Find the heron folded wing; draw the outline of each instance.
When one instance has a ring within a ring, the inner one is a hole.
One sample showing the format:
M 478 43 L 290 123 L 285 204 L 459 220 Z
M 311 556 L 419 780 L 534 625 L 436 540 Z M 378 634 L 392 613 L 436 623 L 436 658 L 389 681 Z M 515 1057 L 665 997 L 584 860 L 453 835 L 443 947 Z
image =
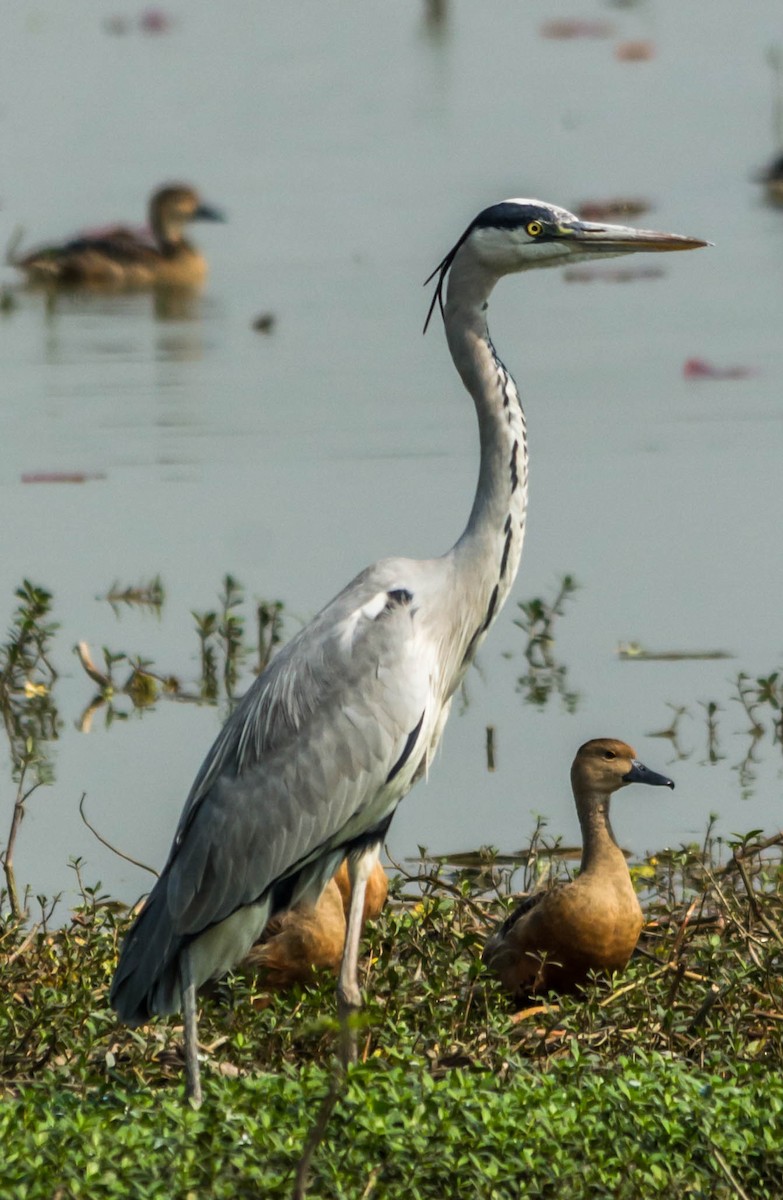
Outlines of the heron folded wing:
M 260 898 L 273 884 L 324 862 L 383 821 L 407 791 L 416 766 L 428 748 L 430 727 L 437 715 L 433 697 L 434 662 L 418 626 L 413 589 L 397 588 L 394 596 L 379 587 L 378 568 L 370 569 L 295 638 L 254 684 L 217 739 L 191 791 L 166 870 L 169 911 L 178 934 L 194 935 Z

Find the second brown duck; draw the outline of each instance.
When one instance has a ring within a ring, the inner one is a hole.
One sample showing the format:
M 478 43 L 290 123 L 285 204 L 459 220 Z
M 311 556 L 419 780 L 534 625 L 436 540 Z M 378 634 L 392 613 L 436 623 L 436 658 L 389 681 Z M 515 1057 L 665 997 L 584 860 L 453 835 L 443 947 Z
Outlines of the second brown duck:
M 253 946 L 241 964 L 242 969 L 259 972 L 263 982 L 268 988 L 283 989 L 311 980 L 314 970 L 336 971 L 340 965 L 345 941 L 351 889 L 347 865 L 343 862 L 314 905 L 302 903 L 272 919 L 266 927 L 262 941 Z M 388 890 L 388 880 L 382 865 L 378 862 L 367 883 L 363 921 L 376 918 L 383 908 Z
M 632 782 L 674 788 L 674 781 L 645 767 L 628 744 L 614 739 L 600 738 L 585 743 L 579 750 L 571 768 L 571 781 L 583 838 L 583 850 L 579 875 L 572 881 L 527 896 L 488 939 L 482 958 L 518 1003 L 531 994 L 548 990 L 571 991 L 586 981 L 589 971 L 608 972 L 624 969 L 637 943 L 644 919 L 623 852 L 615 840 L 609 820 L 610 796 Z

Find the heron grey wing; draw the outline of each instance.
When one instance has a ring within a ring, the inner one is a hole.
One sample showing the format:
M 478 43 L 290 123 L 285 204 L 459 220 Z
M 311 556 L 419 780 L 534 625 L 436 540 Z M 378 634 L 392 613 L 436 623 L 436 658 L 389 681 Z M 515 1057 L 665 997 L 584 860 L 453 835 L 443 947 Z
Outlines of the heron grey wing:
M 419 622 L 418 580 L 412 585 L 409 578 L 418 576 L 422 563 L 402 558 L 379 561 L 356 577 L 279 651 L 261 675 L 256 679 L 221 730 L 197 774 L 181 814 L 171 853 L 173 857 L 196 809 L 222 772 L 242 772 L 269 752 L 294 739 L 305 722 L 341 688 L 348 688 L 377 663 L 381 674 L 394 669 L 394 655 L 388 645 L 384 652 L 388 661 L 380 662 L 380 645 L 374 649 L 372 637 L 365 637 L 372 628 L 379 643 L 382 626 L 373 626 L 377 618 L 390 616 L 397 607 L 406 608 Z M 384 698 L 386 704 L 401 704 L 400 719 L 406 718 L 405 688 L 402 684 L 396 689 L 390 685 Z
M 415 767 L 428 747 L 429 713 L 438 718 L 433 698 L 434 653 L 422 628 L 413 593 L 403 588 L 367 593 L 364 582 L 347 597 L 345 592 L 291 643 L 254 685 L 227 724 L 203 766 L 186 807 L 167 868 L 169 910 L 179 933 L 194 933 L 224 919 L 236 909 L 258 900 L 273 884 L 362 835 L 387 817 L 407 790 Z

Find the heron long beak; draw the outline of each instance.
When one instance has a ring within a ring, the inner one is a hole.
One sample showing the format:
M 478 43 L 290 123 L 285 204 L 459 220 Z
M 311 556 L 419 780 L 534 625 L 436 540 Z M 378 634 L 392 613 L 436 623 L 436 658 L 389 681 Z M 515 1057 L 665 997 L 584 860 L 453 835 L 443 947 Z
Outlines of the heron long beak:
M 564 237 L 571 239 L 581 248 L 612 253 L 618 253 L 638 251 L 670 251 L 695 249 L 707 246 L 712 244 L 704 240 L 670 233 L 638 229 L 630 227 L 583 222 L 579 222 L 565 227 L 561 231 Z
M 192 214 L 192 220 L 205 220 L 219 222 L 226 222 L 226 217 L 222 211 L 209 205 L 204 204 L 200 204 L 196 210 Z
M 657 786 L 664 786 L 674 789 L 675 785 L 672 780 L 651 770 L 638 760 L 632 760 L 632 770 L 622 777 L 624 783 L 640 783 Z

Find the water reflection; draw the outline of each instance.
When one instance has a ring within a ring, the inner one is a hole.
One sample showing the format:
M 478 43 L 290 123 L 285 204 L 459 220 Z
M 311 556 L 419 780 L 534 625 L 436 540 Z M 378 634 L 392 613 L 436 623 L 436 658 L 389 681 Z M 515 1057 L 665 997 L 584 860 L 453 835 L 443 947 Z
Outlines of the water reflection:
M 90 732 L 99 716 L 105 729 L 162 711 L 161 701 L 218 706 L 224 719 L 254 674 L 262 670 L 283 640 L 284 605 L 279 601 L 261 601 L 248 608 L 242 584 L 227 574 L 212 608 L 192 612 L 198 667 L 197 676 L 187 681 L 146 655 L 106 646 L 95 656 L 86 641 L 77 646 L 78 661 L 95 690 L 72 726 L 80 733 Z M 24 907 L 14 875 L 14 851 L 26 804 L 36 788 L 53 783 L 52 744 L 67 733 L 56 696 L 58 675 L 51 658 L 55 626 L 52 595 L 27 581 L 16 590 L 8 637 L 0 649 L 0 708 L 9 752 L 10 772 L 16 794 L 2 858 L 10 906 L 19 913 Z M 684 702 L 668 701 L 669 717 L 664 725 L 646 736 L 668 740 L 674 761 L 692 758 L 710 767 L 726 760 L 737 776 L 743 799 L 755 792 L 761 767 L 770 760 L 779 766 L 783 737 L 783 671 L 754 676 L 739 671 L 723 692 L 706 699 L 695 695 Z M 554 627 L 578 586 L 571 575 L 562 577 L 551 598 L 537 597 L 521 604 L 517 625 L 528 637 L 523 652 L 529 670 L 518 681 L 527 701 L 544 706 L 554 694 L 572 712 L 580 696 L 566 687 L 567 667 L 554 659 Z M 570 857 L 571 848 L 541 840 L 545 822 L 539 817 L 531 846 L 506 857 L 486 848 L 471 854 L 447 854 L 437 860 L 440 867 L 447 863 L 455 887 L 467 880 L 484 890 L 504 886 L 522 869 L 539 886 L 553 856 Z M 115 581 L 102 597 L 117 618 L 131 612 L 162 614 L 166 600 L 164 584 L 158 575 L 146 582 L 125 585 Z M 482 751 L 489 771 L 494 767 L 495 728 L 488 725 Z M 659 663 L 658 669 L 676 671 L 676 664 Z
M 89 643 L 81 640 L 74 649 L 86 676 L 99 687 L 75 723 L 80 733 L 90 733 L 97 713 L 103 714 L 105 727 L 153 711 L 157 700 L 170 699 L 185 703 L 220 705 L 225 719 L 238 701 L 237 686 L 251 660 L 250 671 L 256 675 L 263 670 L 282 639 L 284 605 L 279 601 L 257 601 L 255 608 L 255 628 L 251 639 L 245 616 L 240 611 L 245 601 L 243 588 L 231 575 L 224 578 L 217 609 L 192 612 L 198 645 L 199 677 L 185 684 L 180 677 L 159 667 L 148 657 L 102 647 L 102 664 L 96 664 Z M 142 609 L 162 615 L 165 593 L 160 577 L 156 576 L 150 583 L 124 587 L 114 583 L 104 597 L 118 616 L 122 607 Z
M 517 679 L 517 691 L 522 694 L 526 702 L 540 709 L 545 708 L 552 696 L 559 696 L 566 712 L 574 714 L 579 704 L 580 694 L 568 688 L 568 670 L 565 664 L 558 662 L 554 655 L 554 627 L 556 620 L 564 615 L 566 602 L 578 589 L 578 585 L 571 575 L 564 575 L 561 580 L 554 598 L 550 601 L 540 597 L 518 603 L 522 615 L 513 622 L 528 636 L 523 652 L 527 665 L 525 673 Z
M 753 678 L 741 671 L 730 682 L 728 694 L 720 699 L 697 700 L 695 710 L 685 704 L 668 703 L 674 717 L 664 728 L 647 733 L 648 737 L 663 738 L 670 742 L 674 761 L 683 761 L 697 755 L 701 765 L 714 765 L 728 759 L 739 780 L 742 798 L 747 799 L 753 794 L 761 761 L 759 754 L 765 743 L 783 750 L 783 672 L 775 671 L 767 676 Z M 683 721 L 697 721 L 689 746 L 684 745 Z M 748 723 L 743 727 L 728 715 L 737 712 L 738 704 Z M 723 745 L 737 746 L 741 746 L 739 755 L 723 751 Z
M 148 357 L 150 320 L 160 327 L 154 343 L 153 356 L 156 361 L 182 363 L 202 360 L 205 353 L 203 323 L 207 306 L 201 289 L 196 287 L 158 287 L 145 291 L 126 292 L 93 290 L 87 291 L 52 288 L 45 290 L 42 298 L 45 335 L 43 341 L 44 361 L 51 367 L 107 361 L 144 362 Z M 7 287 L 5 312 L 10 318 L 21 306 L 40 303 L 41 288 Z

